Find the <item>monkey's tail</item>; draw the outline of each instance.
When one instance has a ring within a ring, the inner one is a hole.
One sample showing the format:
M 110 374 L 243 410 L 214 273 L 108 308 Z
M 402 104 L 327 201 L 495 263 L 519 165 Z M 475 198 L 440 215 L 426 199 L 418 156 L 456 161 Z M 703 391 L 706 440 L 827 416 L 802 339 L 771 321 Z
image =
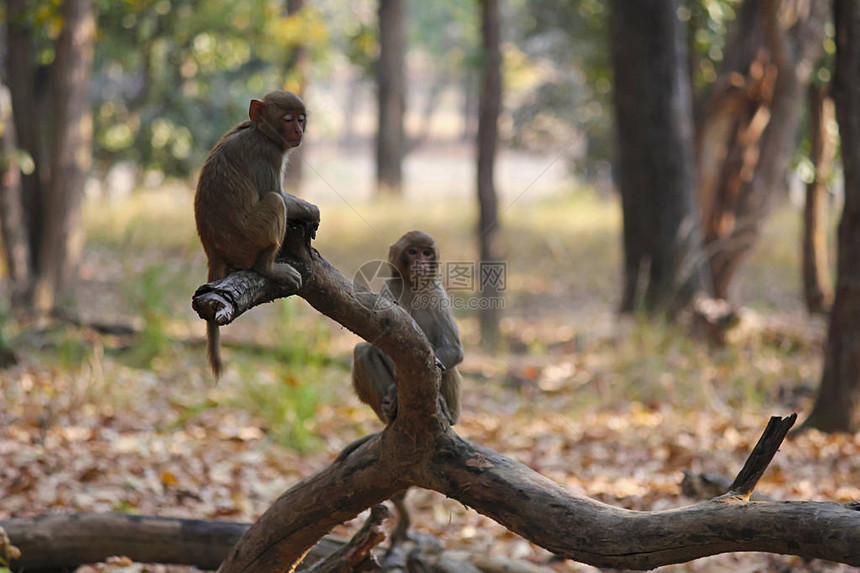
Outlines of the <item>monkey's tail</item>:
M 217 382 L 220 378 L 223 369 L 223 365 L 220 354 L 220 337 L 219 326 L 213 319 L 207 322 L 207 351 L 209 364 Z

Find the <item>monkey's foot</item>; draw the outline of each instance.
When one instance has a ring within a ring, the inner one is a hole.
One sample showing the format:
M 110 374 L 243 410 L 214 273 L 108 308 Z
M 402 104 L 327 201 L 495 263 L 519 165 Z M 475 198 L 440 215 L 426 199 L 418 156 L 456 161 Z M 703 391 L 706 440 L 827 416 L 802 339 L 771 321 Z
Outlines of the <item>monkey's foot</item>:
M 287 287 L 288 288 L 297 292 L 300 290 L 303 282 L 302 277 L 298 270 L 292 265 L 288 263 L 273 263 L 268 273 L 263 274 Z

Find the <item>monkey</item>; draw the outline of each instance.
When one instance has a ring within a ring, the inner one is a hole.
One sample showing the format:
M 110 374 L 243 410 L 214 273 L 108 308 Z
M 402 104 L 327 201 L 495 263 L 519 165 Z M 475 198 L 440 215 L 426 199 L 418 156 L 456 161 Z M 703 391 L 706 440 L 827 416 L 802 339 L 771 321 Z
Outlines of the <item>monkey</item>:
M 441 252 L 432 237 L 422 231 L 410 231 L 389 247 L 388 261 L 395 272 L 387 281 L 382 294 L 405 309 L 424 333 L 433 347 L 437 366 L 442 372 L 440 391 L 440 403 L 443 414 L 452 426 L 458 421 L 460 414 L 460 390 L 462 378 L 456 366 L 463 361 L 463 349 L 457 325 L 450 311 L 449 299 L 439 277 L 438 266 Z M 362 342 L 355 345 L 352 378 L 353 388 L 360 400 L 370 406 L 382 422 L 389 423 L 396 417 L 397 404 L 393 362 L 387 354 L 371 344 Z M 404 536 L 410 524 L 403 491 L 391 497 L 400 518 L 392 536 L 395 540 Z M 337 459 L 346 457 L 368 438 L 361 438 L 346 448 Z
M 443 371 L 440 392 L 442 411 L 451 425 L 459 420 L 461 377 L 456 367 L 463 359 L 463 349 L 457 325 L 451 314 L 448 296 L 438 276 L 439 249 L 432 237 L 422 231 L 410 231 L 389 247 L 388 261 L 395 271 L 395 276 L 387 280 L 383 294 L 405 309 L 424 333 L 433 347 L 438 367 Z M 355 346 L 352 376 L 353 387 L 360 400 L 370 406 L 382 422 L 389 423 L 396 414 L 396 393 L 394 385 L 394 366 L 391 358 L 372 344 L 360 343 Z
M 312 229 L 311 237 L 315 237 L 320 218 L 319 207 L 283 191 L 283 176 L 289 153 L 301 144 L 307 123 L 307 116 L 304 102 L 292 92 L 274 91 L 264 96 L 262 100 L 252 99 L 249 108 L 249 118 L 226 133 L 210 152 L 199 175 L 194 202 L 194 211 L 197 230 L 207 258 L 209 282 L 224 278 L 234 270 L 253 270 L 271 279 L 299 289 L 303 280 L 298 272 L 291 264 L 275 261 L 284 239 L 288 219 L 307 223 Z M 214 319 L 207 322 L 207 347 L 209 364 L 217 381 L 223 369 L 220 353 L 219 324 Z

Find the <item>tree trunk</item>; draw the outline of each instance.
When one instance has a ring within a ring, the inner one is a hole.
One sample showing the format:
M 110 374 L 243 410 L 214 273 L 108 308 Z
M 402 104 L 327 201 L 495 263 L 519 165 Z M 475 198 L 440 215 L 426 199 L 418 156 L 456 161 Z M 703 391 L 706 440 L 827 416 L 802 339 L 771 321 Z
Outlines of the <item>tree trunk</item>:
M 309 61 L 308 51 L 303 42 L 299 41 L 291 45 L 286 67 L 287 73 L 285 84 L 286 89 L 295 93 L 301 97 L 305 95 L 307 89 Z M 284 190 L 292 194 L 299 194 L 301 190 L 305 152 L 305 144 L 292 151 L 285 171 Z M 286 0 L 286 12 L 288 16 L 298 17 L 305 4 L 305 0 Z
M 11 98 L 7 87 L 0 82 L 0 228 L 11 287 L 11 309 L 18 311 L 25 303 L 32 280 L 30 260 L 31 260 L 22 200 L 22 186 L 15 127 L 12 119 Z
M 758 239 L 772 197 L 777 189 L 784 189 L 790 160 L 796 145 L 801 100 L 810 78 L 810 73 L 821 54 L 829 4 L 826 0 L 806 3 L 789 0 L 745 0 L 740 9 L 721 73 L 704 107 L 698 130 L 699 194 L 702 208 L 706 250 L 708 254 L 715 296 L 730 299 L 737 273 Z
M 95 33 L 95 19 L 92 0 L 65 0 L 62 7 L 64 27 L 56 43 L 56 59 L 53 65 L 55 93 L 51 159 L 51 179 L 45 203 L 45 218 L 40 255 L 40 270 L 35 287 L 35 303 L 38 310 L 45 311 L 53 310 L 57 295 L 67 275 L 76 264 L 82 241 L 80 218 L 80 210 L 84 187 L 92 156 L 92 119 L 90 105 L 90 79 L 93 57 L 93 45 Z
M 687 304 L 694 293 L 702 288 L 704 270 L 698 250 L 699 240 L 696 199 L 693 191 L 692 114 L 683 23 L 676 17 L 679 0 L 645 0 L 638 2 L 616 0 L 611 3 L 610 34 L 615 84 L 614 88 L 620 189 L 622 199 L 624 256 L 624 287 L 620 311 L 629 313 L 641 305 L 641 278 L 648 280 L 644 295 L 644 309 L 650 313 L 674 312 Z
M 498 135 L 498 121 L 500 113 L 502 81 L 501 65 L 499 0 L 481 0 L 482 43 L 481 85 L 477 147 L 477 190 L 479 206 L 478 234 L 480 253 L 479 273 L 482 303 L 479 310 L 479 317 L 482 346 L 486 349 L 496 349 L 500 339 L 500 325 L 501 311 L 500 296 L 505 287 L 506 267 L 501 256 L 497 197 L 494 180 L 494 172 Z
M 12 102 L 13 115 L 18 148 L 29 156 L 33 163 L 33 169 L 28 173 L 23 173 L 21 180 L 24 213 L 29 245 L 29 266 L 34 275 L 39 273 L 41 269 L 38 258 L 41 247 L 43 227 L 43 206 L 44 202 L 42 176 L 44 169 L 41 154 L 39 133 L 41 113 L 37 112 L 37 101 L 35 95 L 35 72 L 36 62 L 33 51 L 32 27 L 28 19 L 27 0 L 7 0 L 7 9 L 8 49 L 6 54 L 8 81 Z M 30 284 L 27 290 L 33 290 Z
M 811 148 L 810 158 L 814 171 L 814 179 L 807 184 L 803 221 L 803 276 L 804 298 L 809 313 L 825 313 L 829 311 L 833 301 L 833 288 L 830 278 L 829 261 L 827 245 L 828 225 L 828 196 L 827 183 L 830 178 L 832 164 L 835 152 L 835 143 L 830 134 L 830 129 L 835 120 L 833 102 L 829 95 L 827 86 L 810 85 L 808 94 Z
M 860 430 L 860 263 L 860 154 L 860 0 L 836 0 L 834 7 L 834 21 L 836 25 L 836 68 L 833 89 L 840 135 L 845 179 L 845 200 L 838 231 L 837 277 L 834 303 L 831 313 L 822 379 L 817 399 L 805 426 L 829 432 L 841 431 L 853 433 Z
M 404 66 L 406 45 L 405 36 L 405 24 L 403 12 L 403 0 L 379 0 L 379 34 L 380 52 L 377 71 L 378 91 L 379 120 L 377 139 L 377 193 L 399 195 L 402 191 L 402 166 L 404 142 L 405 89 Z

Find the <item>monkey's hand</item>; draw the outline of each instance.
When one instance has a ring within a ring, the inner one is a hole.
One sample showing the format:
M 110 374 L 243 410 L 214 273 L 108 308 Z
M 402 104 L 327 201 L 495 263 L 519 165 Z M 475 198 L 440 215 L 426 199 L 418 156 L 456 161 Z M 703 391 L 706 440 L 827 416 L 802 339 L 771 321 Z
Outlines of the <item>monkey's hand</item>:
M 305 222 L 311 227 L 311 238 L 316 238 L 316 232 L 319 226 L 320 220 L 320 211 L 318 206 L 302 199 L 286 193 L 284 193 L 288 219 Z

